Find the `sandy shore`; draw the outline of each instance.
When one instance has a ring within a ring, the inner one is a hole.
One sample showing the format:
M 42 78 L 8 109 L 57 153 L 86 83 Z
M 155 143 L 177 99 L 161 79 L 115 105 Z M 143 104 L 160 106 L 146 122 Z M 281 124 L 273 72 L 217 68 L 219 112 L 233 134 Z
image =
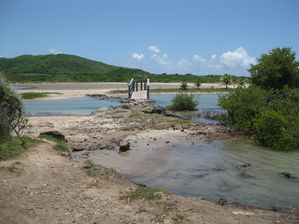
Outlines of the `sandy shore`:
M 88 94 L 106 94 L 112 90 L 127 90 L 127 83 L 24 83 L 26 84 L 20 83 L 16 83 L 16 85 L 20 85 L 30 87 L 29 89 L 25 89 L 17 90 L 17 93 L 36 92 L 46 92 L 61 93 L 59 94 L 53 94 L 48 97 L 42 99 L 52 98 L 50 99 L 60 99 L 74 97 L 79 97 L 84 96 Z M 162 88 L 166 89 L 173 88 L 180 88 L 181 83 L 151 83 L 151 88 L 153 89 Z M 202 83 L 201 88 L 215 88 L 215 93 L 217 93 L 217 88 L 226 88 L 222 83 Z M 198 94 L 206 94 L 212 92 L 198 92 Z M 150 93 L 153 94 L 171 94 L 170 92 L 168 93 Z M 191 83 L 187 83 L 191 88 L 195 85 Z M 115 94 L 118 95 L 127 95 L 125 94 Z

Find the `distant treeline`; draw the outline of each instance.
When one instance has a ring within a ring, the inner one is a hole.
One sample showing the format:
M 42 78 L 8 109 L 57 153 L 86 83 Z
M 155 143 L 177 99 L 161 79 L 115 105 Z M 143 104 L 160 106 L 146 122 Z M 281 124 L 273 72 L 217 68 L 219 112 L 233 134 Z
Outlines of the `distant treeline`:
M 0 71 L 10 82 L 129 82 L 131 78 L 138 79 L 143 79 L 150 78 L 151 82 L 180 82 L 184 81 L 191 82 L 200 82 L 204 83 L 219 82 L 221 75 L 204 75 L 200 76 L 189 74 L 152 74 L 143 70 L 114 66 L 80 57 L 72 55 L 60 54 L 56 55 L 42 55 L 36 56 L 28 55 L 24 55 L 14 58 L 0 58 Z M 237 77 L 232 76 L 233 80 L 237 80 Z M 243 77 L 246 81 L 247 77 Z

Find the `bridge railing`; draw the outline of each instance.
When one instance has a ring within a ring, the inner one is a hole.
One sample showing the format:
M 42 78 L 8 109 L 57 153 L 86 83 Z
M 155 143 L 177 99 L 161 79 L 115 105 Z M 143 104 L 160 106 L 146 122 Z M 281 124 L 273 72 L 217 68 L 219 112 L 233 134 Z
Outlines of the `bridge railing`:
M 132 96 L 133 92 L 138 92 L 138 90 L 145 91 L 147 91 L 147 99 L 149 99 L 150 83 L 149 79 L 140 81 L 139 82 L 137 81 L 132 78 L 129 84 L 128 85 L 128 98 L 129 100 Z M 137 87 L 139 87 L 139 83 L 140 83 L 140 89 Z

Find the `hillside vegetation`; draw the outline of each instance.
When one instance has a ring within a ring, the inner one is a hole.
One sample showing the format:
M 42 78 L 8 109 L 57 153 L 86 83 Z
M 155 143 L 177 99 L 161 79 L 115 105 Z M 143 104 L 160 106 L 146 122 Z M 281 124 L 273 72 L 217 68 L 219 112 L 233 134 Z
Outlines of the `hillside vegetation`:
M 64 54 L 59 54 L 55 55 L 51 54 L 49 55 L 40 55 L 36 56 L 28 55 L 24 55 L 13 58 L 0 58 L 0 72 L 4 74 L 9 81 L 14 82 L 109 82 L 107 81 L 116 82 L 129 82 L 131 78 L 140 79 L 150 78 L 152 82 L 179 82 L 183 81 L 194 82 L 219 82 L 221 75 L 212 75 L 198 76 L 190 74 L 181 75 L 179 74 L 152 74 L 142 70 L 109 65 L 101 62 L 95 61 L 77 56 Z

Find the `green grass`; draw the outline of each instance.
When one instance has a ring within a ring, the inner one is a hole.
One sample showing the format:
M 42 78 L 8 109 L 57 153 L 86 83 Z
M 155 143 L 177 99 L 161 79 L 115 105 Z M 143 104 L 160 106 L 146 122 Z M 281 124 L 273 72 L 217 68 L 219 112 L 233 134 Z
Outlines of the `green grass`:
M 43 139 L 47 139 L 47 140 L 55 142 L 56 144 L 54 148 L 55 149 L 60 152 L 69 152 L 69 146 L 63 141 L 46 134 L 41 134 L 40 133 L 39 138 Z
M 24 99 L 28 100 L 33 99 L 48 97 L 51 94 L 60 94 L 62 93 L 50 92 L 25 92 L 27 93 L 22 93 L 21 95 L 23 100 Z
M 124 198 L 128 198 L 131 200 L 145 199 L 146 200 L 153 200 L 159 198 L 159 196 L 155 193 L 159 192 L 167 194 L 171 194 L 169 192 L 164 190 L 140 186 L 135 189 L 129 192 L 128 193 Z
M 5 141 L 0 144 L 0 160 L 6 160 L 15 158 L 21 154 L 22 153 L 26 151 L 30 148 L 36 145 L 39 141 L 33 139 L 27 136 L 22 136 L 24 137 L 12 137 Z
M 201 92 L 208 93 L 214 93 L 225 92 L 229 92 L 233 90 L 234 89 L 216 88 L 190 88 L 184 91 L 179 88 L 158 88 L 154 89 L 150 89 L 150 93 L 174 93 L 183 92 L 190 93 L 188 92 L 195 93 L 203 93 Z M 129 92 L 126 90 L 112 90 L 108 92 L 111 94 L 126 94 Z

